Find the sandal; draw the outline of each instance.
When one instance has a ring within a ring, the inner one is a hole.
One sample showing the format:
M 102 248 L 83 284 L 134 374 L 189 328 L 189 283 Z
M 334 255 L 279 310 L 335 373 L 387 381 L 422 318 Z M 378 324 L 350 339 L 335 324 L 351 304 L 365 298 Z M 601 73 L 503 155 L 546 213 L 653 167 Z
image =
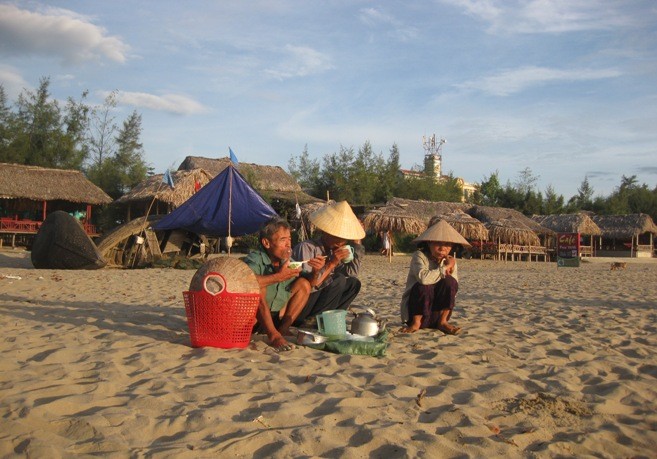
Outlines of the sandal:
M 452 327 L 454 328 L 444 329 L 440 329 L 444 334 L 449 335 L 458 335 L 461 333 L 462 329 L 461 327 Z

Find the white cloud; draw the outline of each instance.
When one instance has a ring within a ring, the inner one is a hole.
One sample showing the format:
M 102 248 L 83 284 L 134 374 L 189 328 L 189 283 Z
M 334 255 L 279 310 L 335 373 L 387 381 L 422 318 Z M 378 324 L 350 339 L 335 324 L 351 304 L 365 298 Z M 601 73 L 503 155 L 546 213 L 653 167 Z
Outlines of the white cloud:
M 11 66 L 0 64 L 0 84 L 3 84 L 8 101 L 15 100 L 23 89 L 30 89 L 31 87 L 23 78 L 19 71 Z
M 169 94 L 157 95 L 139 92 L 126 92 L 122 91 L 117 94 L 117 102 L 120 104 L 131 105 L 159 111 L 163 111 L 181 115 L 192 115 L 205 113 L 209 110 L 198 102 L 186 96 L 175 94 Z
M 456 85 L 459 89 L 472 90 L 477 90 L 497 96 L 505 96 L 523 91 L 531 87 L 558 82 L 570 82 L 602 79 L 618 77 L 623 73 L 616 69 L 604 69 L 598 70 L 584 69 L 564 70 L 529 66 L 521 68 L 502 72 L 496 75 L 490 76 Z
M 86 19 L 71 11 L 59 9 L 52 9 L 42 12 L 29 11 L 10 4 L 0 4 L 0 53 L 8 55 L 35 54 L 60 57 L 65 63 L 73 63 L 104 58 L 123 63 L 126 59 L 126 52 L 128 47 L 120 38 L 108 35 L 104 29 L 93 24 Z
M 286 57 L 276 68 L 268 69 L 265 72 L 277 79 L 284 79 L 296 77 L 301 77 L 320 73 L 333 68 L 330 58 L 326 55 L 309 47 L 301 46 L 286 45 L 284 48 L 284 53 Z
M 418 34 L 418 30 L 415 28 L 410 26 L 406 26 L 399 20 L 393 16 L 375 8 L 365 8 L 360 10 L 359 16 L 361 21 L 371 28 L 374 28 L 380 26 L 391 27 L 389 34 L 401 41 L 405 42 L 417 38 Z
M 445 3 L 461 8 L 468 14 L 478 18 L 490 24 L 490 31 L 496 33 L 554 33 L 595 30 L 602 30 L 633 25 L 635 21 L 630 16 L 629 9 L 627 3 L 610 0 L 494 0 L 439 0 Z

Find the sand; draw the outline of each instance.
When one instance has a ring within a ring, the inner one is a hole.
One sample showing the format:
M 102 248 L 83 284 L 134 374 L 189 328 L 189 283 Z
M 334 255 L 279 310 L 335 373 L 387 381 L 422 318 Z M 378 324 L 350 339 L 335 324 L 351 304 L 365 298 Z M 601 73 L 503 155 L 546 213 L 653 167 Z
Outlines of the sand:
M 392 336 L 386 357 L 339 355 L 303 347 L 278 354 L 258 335 L 246 349 L 190 348 L 181 292 L 186 289 L 194 272 L 170 269 L 74 271 L 32 269 L 28 252 L 0 251 L 0 351 L 0 454 L 4 457 L 68 457 L 81 455 L 111 457 L 460 457 L 654 457 L 657 450 L 657 311 L 657 263 L 630 260 L 625 271 L 611 271 L 605 259 L 583 264 L 581 268 L 557 268 L 554 263 L 459 260 L 461 283 L 453 323 L 465 328 L 461 336 L 447 336 L 434 331 Z M 356 304 L 373 307 L 398 330 L 398 304 L 411 257 L 395 256 L 390 264 L 383 256 L 366 256 L 362 277 L 364 285 Z

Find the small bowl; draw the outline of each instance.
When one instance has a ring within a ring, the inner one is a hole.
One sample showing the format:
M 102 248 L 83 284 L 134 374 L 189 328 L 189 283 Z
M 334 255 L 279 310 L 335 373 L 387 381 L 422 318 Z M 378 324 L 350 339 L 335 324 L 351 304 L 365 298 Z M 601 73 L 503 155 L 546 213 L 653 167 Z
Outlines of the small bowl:
M 325 336 L 305 331 L 299 330 L 297 336 L 297 344 L 308 345 L 320 344 L 327 341 L 327 338 Z
M 298 269 L 302 267 L 303 263 L 304 262 L 296 261 L 291 261 L 290 263 L 289 261 L 288 267 L 291 269 Z

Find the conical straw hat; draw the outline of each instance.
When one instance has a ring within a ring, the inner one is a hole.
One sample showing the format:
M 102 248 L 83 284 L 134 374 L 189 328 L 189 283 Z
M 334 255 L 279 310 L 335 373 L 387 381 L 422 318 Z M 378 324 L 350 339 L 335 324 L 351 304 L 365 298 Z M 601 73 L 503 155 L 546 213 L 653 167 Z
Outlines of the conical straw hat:
M 431 226 L 416 238 L 413 242 L 417 243 L 422 242 L 427 242 L 431 241 L 438 242 L 449 242 L 455 244 L 459 244 L 465 247 L 469 247 L 470 245 L 466 239 L 461 236 L 451 225 L 444 220 L 441 220 L 432 226 Z
M 340 202 L 325 206 L 312 213 L 309 218 L 314 225 L 325 233 L 347 240 L 359 240 L 365 238 L 365 232 L 360 222 L 349 205 L 345 200 Z

